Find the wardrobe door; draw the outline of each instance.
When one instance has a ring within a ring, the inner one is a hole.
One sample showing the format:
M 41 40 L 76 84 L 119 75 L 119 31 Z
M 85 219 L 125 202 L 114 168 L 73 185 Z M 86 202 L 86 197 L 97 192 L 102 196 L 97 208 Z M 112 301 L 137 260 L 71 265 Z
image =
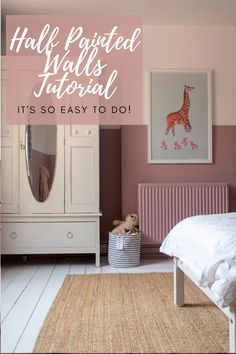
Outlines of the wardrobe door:
M 66 213 L 99 213 L 99 126 L 95 125 L 69 125 L 65 127 L 65 207 Z
M 19 144 L 20 154 L 20 210 L 21 214 L 43 213 L 64 213 L 64 126 L 58 125 L 29 125 L 20 127 L 20 140 Z
M 15 125 L 7 125 L 5 121 L 6 117 L 5 111 L 6 107 L 5 86 L 6 79 L 6 75 L 5 71 L 2 71 L 1 92 L 2 97 L 1 104 L 1 193 L 2 213 L 19 213 L 19 151 L 18 147 L 19 141 L 18 129 L 19 127 Z
M 6 125 L 3 124 L 1 132 L 2 134 L 1 145 L 2 143 L 1 153 L 2 157 L 1 166 L 1 193 L 2 213 L 19 213 L 19 169 L 18 130 L 18 126 Z

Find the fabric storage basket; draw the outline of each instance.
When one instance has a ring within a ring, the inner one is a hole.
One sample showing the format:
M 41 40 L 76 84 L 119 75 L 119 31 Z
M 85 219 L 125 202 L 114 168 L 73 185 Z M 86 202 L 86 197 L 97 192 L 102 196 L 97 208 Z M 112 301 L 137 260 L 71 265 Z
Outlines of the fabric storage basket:
M 125 234 L 121 235 L 113 234 L 110 231 L 109 236 L 108 257 L 108 261 L 111 266 L 123 268 L 136 266 L 139 265 L 140 261 L 141 236 L 141 233 L 134 235 Z

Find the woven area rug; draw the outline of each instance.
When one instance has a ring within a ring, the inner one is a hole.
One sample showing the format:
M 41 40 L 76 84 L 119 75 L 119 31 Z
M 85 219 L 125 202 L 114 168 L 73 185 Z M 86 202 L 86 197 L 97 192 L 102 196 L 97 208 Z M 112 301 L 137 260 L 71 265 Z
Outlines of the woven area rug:
M 34 352 L 39 353 L 172 353 L 222 353 L 228 351 L 228 322 L 226 317 L 190 280 L 186 279 L 185 284 L 185 301 L 186 305 L 182 308 L 176 308 L 173 303 L 173 275 L 169 273 L 142 273 L 124 274 L 71 275 L 67 276 L 46 318 L 35 345 Z

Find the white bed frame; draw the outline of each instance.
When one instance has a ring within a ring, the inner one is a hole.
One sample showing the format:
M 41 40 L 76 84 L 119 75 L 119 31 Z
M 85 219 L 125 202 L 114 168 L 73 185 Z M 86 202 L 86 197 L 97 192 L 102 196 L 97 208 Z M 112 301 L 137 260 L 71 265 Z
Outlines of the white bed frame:
M 174 302 L 176 306 L 180 307 L 184 306 L 184 273 L 206 294 L 215 304 L 214 298 L 213 300 L 212 294 L 209 288 L 203 288 L 199 286 L 195 277 L 191 272 L 187 266 L 181 261 L 178 258 L 174 257 Z M 236 353 L 236 306 L 232 306 L 224 308 L 220 307 L 216 304 L 224 313 L 229 319 L 229 353 Z

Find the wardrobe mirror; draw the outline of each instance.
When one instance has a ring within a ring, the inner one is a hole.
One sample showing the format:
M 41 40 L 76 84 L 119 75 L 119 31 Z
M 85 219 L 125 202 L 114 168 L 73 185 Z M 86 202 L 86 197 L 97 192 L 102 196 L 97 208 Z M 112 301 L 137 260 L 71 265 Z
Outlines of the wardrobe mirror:
M 57 125 L 27 125 L 25 135 L 26 133 L 25 140 L 26 144 L 25 148 L 26 156 L 26 166 L 28 178 L 32 193 L 37 201 L 44 202 L 48 197 L 50 193 L 52 186 L 55 173 L 56 160 L 57 148 Z

